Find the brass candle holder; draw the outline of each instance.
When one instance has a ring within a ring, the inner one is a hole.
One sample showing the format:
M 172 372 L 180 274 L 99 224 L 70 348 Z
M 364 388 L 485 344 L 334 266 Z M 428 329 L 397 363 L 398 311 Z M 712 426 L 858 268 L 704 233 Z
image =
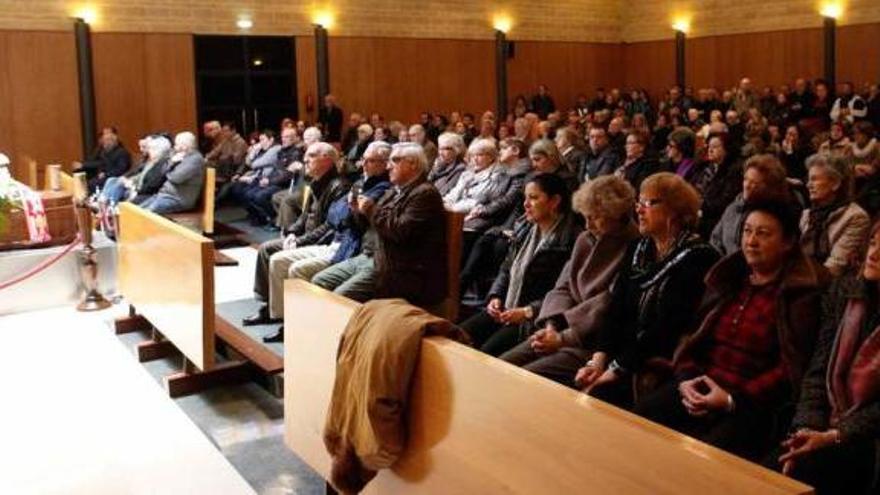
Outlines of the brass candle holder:
M 74 202 L 77 225 L 81 242 L 83 247 L 79 250 L 80 272 L 83 285 L 85 289 L 85 293 L 76 310 L 85 312 L 102 310 L 111 306 L 111 302 L 106 299 L 98 289 L 96 251 L 92 245 L 93 240 L 91 211 L 87 201 L 87 189 L 84 172 L 75 174 L 75 195 Z

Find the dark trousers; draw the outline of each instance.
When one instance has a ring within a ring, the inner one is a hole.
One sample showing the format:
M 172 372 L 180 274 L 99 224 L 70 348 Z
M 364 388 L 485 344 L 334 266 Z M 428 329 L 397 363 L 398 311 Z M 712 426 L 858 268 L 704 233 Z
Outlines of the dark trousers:
M 282 250 L 283 244 L 283 239 L 275 239 L 263 243 L 259 248 L 255 271 L 254 290 L 256 297 L 264 301 L 269 301 L 269 259 L 273 254 Z
M 493 356 L 499 356 L 519 343 L 527 337 L 527 332 L 523 331 L 519 325 L 504 325 L 496 321 L 484 310 L 463 321 L 460 325 L 471 337 L 474 347 Z
M 269 185 L 262 187 L 258 186 L 247 192 L 245 197 L 246 201 L 245 206 L 251 218 L 257 219 L 263 221 L 271 222 L 275 217 L 275 211 L 271 201 L 274 194 L 281 190 L 279 186 Z
M 791 476 L 814 487 L 818 495 L 865 495 L 878 493 L 874 470 L 877 455 L 875 442 L 871 439 L 844 443 L 819 450 L 797 460 Z M 774 462 L 782 452 L 781 447 L 771 456 Z M 778 469 L 778 465 L 771 467 Z
M 574 381 L 577 370 L 585 364 L 592 352 L 581 348 L 569 347 L 563 348 L 552 354 L 539 354 L 532 350 L 530 344 L 527 339 L 501 355 L 500 359 L 515 365 L 568 387 L 577 388 Z
M 465 293 L 471 284 L 496 275 L 508 252 L 510 240 L 501 233 L 487 232 L 471 240 L 472 246 L 465 258 L 464 251 L 462 257 L 464 261 L 460 275 L 461 294 Z
M 773 431 L 773 414 L 766 410 L 744 401 L 737 402 L 734 412 L 714 412 L 702 417 L 691 416 L 684 407 L 678 388 L 680 381 L 672 380 L 661 387 L 639 399 L 634 408 L 635 413 L 648 419 L 664 425 L 692 437 L 745 458 L 757 461 L 764 457 L 768 448 L 775 442 Z

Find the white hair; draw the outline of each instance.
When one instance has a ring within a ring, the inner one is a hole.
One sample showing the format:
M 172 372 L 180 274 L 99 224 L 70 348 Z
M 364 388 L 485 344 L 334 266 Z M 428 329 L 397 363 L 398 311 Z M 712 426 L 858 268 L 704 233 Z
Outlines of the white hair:
M 320 142 L 322 138 L 322 134 L 319 128 L 312 126 L 314 127 L 309 127 L 303 131 L 303 141 L 309 144 Z
M 188 131 L 177 133 L 174 140 L 175 148 L 184 148 L 182 149 L 178 149 L 178 151 L 184 151 L 188 152 L 196 149 L 196 143 L 197 145 L 196 137 L 193 133 Z
M 334 162 L 339 159 L 338 153 L 335 147 L 325 142 L 317 142 L 310 145 L 307 150 L 307 154 L 312 153 L 322 156 L 327 156 L 331 158 Z
M 376 154 L 381 158 L 387 160 L 390 155 L 392 150 L 392 146 L 386 142 L 382 141 L 372 141 L 367 147 L 364 154 Z
M 165 136 L 152 136 L 145 139 L 148 156 L 152 159 L 158 159 L 170 152 L 172 147 L 171 144 Z
M 465 145 L 462 136 L 456 133 L 450 132 L 443 132 L 438 138 L 438 147 L 451 147 L 455 149 L 457 155 L 461 155 L 465 150 Z
M 474 140 L 468 148 L 468 154 L 485 153 L 490 153 L 493 157 L 497 156 L 498 152 L 495 142 L 493 140 L 485 138 L 479 138 Z
M 414 161 L 418 167 L 421 173 L 428 173 L 428 166 L 426 154 L 422 146 L 416 143 L 410 142 L 403 142 L 401 143 L 397 143 L 392 146 L 392 154 L 406 159 L 410 159 Z

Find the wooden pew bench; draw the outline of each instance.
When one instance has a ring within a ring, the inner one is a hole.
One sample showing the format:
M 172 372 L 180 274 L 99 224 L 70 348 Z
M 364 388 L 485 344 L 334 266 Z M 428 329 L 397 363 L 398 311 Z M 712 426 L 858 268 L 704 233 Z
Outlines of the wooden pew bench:
M 184 357 L 183 372 L 166 377 L 166 387 L 172 397 L 198 392 L 206 387 L 252 380 L 282 372 L 282 359 L 215 314 L 214 293 L 214 250 L 212 241 L 169 220 L 129 203 L 120 203 L 119 223 L 118 288 L 131 306 L 129 317 L 116 320 L 116 334 L 146 330 L 152 331 L 152 338 L 138 346 L 138 359 L 142 361 L 163 358 L 178 350 Z M 215 352 L 217 346 L 227 349 L 227 361 L 217 362 Z
M 425 338 L 411 388 L 411 401 L 408 413 L 409 441 L 407 450 L 392 469 L 382 471 L 366 488 L 366 493 L 391 494 L 395 493 L 482 494 L 508 493 L 685 494 L 807 494 L 813 491 L 807 486 L 600 401 L 443 338 Z M 285 444 L 327 480 L 332 462 L 324 447 L 321 436 L 333 386 L 338 342 L 350 316 L 360 304 L 301 281 L 285 281 Z

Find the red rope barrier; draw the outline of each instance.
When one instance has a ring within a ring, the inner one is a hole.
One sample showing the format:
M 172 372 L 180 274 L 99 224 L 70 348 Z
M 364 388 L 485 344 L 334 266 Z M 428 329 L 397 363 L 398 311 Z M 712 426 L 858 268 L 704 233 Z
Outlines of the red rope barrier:
M 76 237 L 69 245 L 67 245 L 62 252 L 49 259 L 42 262 L 21 275 L 15 277 L 9 280 L 0 283 L 0 291 L 24 281 L 36 275 L 58 261 L 67 254 L 80 243 L 80 237 L 78 233 Z

